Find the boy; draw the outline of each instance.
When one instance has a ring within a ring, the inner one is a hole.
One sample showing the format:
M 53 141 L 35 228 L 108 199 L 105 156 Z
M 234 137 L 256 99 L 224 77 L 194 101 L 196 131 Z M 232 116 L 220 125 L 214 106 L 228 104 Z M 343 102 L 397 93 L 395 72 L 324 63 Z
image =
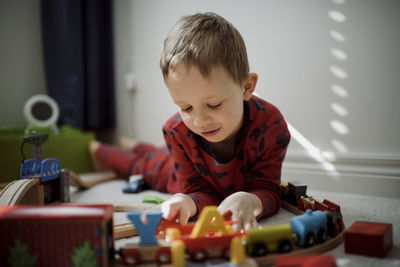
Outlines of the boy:
M 258 77 L 255 73 L 250 73 L 245 45 L 240 33 L 227 21 L 214 13 L 206 13 L 183 17 L 178 21 L 165 40 L 160 62 L 165 83 L 174 102 L 180 111 L 166 122 L 163 128 L 167 149 L 140 143 L 131 143 L 131 154 L 106 145 L 93 144 L 92 150 L 97 161 L 125 176 L 137 173 L 142 173 L 147 184 L 154 189 L 175 194 L 160 206 L 164 217 L 173 218 L 176 214 L 181 223 L 186 223 L 188 219 L 197 216 L 205 205 L 219 205 L 218 210 L 222 213 L 228 210 L 232 211 L 232 219 L 239 222 L 236 229 L 248 228 L 257 226 L 256 218 L 264 218 L 277 212 L 279 208 L 281 167 L 290 138 L 290 134 L 284 119 L 276 107 L 253 95 Z

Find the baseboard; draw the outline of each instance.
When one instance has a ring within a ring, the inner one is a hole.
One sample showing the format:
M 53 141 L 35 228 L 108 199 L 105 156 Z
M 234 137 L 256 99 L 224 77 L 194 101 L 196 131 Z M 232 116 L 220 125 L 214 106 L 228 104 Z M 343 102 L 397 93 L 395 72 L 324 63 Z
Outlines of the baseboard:
M 288 153 L 283 166 L 282 177 L 282 181 L 301 181 L 307 184 L 312 188 L 318 190 L 352 193 L 366 195 L 400 198 L 400 157 L 391 155 L 355 154 L 335 155 L 335 157 L 327 157 L 316 159 L 305 152 Z

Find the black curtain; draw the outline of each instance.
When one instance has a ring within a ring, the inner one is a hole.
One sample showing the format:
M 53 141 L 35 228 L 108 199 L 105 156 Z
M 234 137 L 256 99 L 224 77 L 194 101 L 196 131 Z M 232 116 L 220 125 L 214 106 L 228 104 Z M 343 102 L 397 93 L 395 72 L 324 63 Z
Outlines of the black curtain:
M 112 0 L 41 0 L 41 14 L 44 62 L 48 94 L 56 100 L 60 108 L 60 124 L 66 124 L 84 129 L 98 129 L 114 127 L 115 121 L 114 85 L 112 33 Z

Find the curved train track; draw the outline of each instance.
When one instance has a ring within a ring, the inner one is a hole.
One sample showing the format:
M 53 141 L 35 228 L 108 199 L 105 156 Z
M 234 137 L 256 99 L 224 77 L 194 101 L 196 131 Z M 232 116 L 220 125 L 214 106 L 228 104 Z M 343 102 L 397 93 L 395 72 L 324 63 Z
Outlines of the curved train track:
M 29 192 L 32 188 L 33 189 L 40 184 L 40 177 L 33 177 L 31 178 L 22 179 L 18 180 L 15 180 L 7 184 L 0 193 L 0 205 L 8 205 L 23 204 L 23 200 Z

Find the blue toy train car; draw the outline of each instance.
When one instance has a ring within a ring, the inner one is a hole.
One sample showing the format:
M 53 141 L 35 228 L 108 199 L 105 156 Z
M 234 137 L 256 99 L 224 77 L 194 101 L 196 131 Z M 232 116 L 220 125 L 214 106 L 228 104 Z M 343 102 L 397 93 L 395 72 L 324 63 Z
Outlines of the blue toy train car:
M 324 212 L 320 211 L 316 211 L 306 210 L 305 214 L 293 217 L 290 222 L 291 227 L 293 232 L 296 236 L 300 246 L 309 247 L 316 243 L 320 243 L 324 242 L 327 238 L 327 216 Z

